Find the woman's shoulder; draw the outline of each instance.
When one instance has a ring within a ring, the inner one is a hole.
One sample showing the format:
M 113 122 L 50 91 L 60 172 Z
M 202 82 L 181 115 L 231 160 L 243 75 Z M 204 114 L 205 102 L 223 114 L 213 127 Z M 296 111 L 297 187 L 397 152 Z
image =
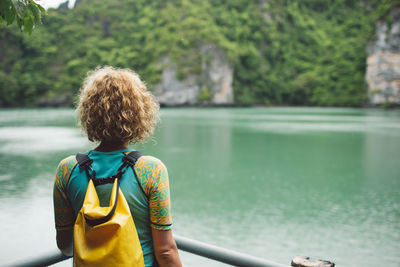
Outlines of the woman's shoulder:
M 143 168 L 149 171 L 157 171 L 165 169 L 166 171 L 166 168 L 163 162 L 159 159 L 153 156 L 152 156 L 144 155 L 146 156 L 141 156 L 138 160 L 136 167 L 140 169 L 144 169 Z
M 139 181 L 144 191 L 148 196 L 158 188 L 161 188 L 160 185 L 164 185 L 161 187 L 165 187 L 165 185 L 168 185 L 168 175 L 167 170 L 165 166 L 161 160 L 155 157 L 151 156 L 141 156 L 135 166 L 135 170 Z
M 74 155 L 71 155 L 61 160 L 57 167 L 56 178 L 55 182 L 58 187 L 62 188 L 66 188 L 66 186 L 73 170 L 77 163 L 77 161 Z
M 76 159 L 76 155 L 71 155 L 65 158 L 60 161 L 60 165 L 68 165 L 75 164 L 77 163 Z
M 77 162 L 75 155 L 71 155 L 61 160 L 58 166 L 59 171 L 60 169 L 65 171 L 70 170 L 76 166 Z

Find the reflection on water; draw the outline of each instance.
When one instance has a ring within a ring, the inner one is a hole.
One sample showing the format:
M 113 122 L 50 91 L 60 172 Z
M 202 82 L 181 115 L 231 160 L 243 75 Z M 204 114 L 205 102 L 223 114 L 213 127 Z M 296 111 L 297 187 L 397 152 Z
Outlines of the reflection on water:
M 162 109 L 162 121 L 153 140 L 136 148 L 147 154 L 161 158 L 168 168 L 171 180 L 174 222 L 174 229 L 178 234 L 287 264 L 296 254 L 335 261 L 338 266 L 400 266 L 400 170 L 397 165 L 400 154 L 400 111 L 318 108 L 250 108 L 246 109 Z M 90 144 L 75 126 L 74 111 L 66 110 L 0 110 L 0 200 L 2 236 L 3 245 L 0 254 L 0 263 L 48 251 L 55 248 L 51 194 L 54 171 L 61 158 L 90 148 Z M 219 264 L 183 252 L 184 263 L 188 266 L 222 266 Z M 64 263 L 59 266 L 68 266 L 72 263 Z
M 74 148 L 78 149 L 87 143 L 85 137 L 81 135 L 78 129 L 62 127 L 2 127 L 0 130 L 0 139 L 1 145 L 0 152 L 14 154 L 31 154 L 44 153 L 50 151 L 55 151 L 66 150 Z

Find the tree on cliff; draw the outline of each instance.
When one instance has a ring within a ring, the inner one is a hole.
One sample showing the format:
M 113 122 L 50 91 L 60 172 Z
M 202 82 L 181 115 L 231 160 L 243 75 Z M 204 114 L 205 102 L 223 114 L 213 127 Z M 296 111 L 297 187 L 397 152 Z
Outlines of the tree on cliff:
M 17 1 L 9 0 L 0 0 L 0 25 L 6 24 L 7 26 L 13 24 L 15 20 L 18 26 L 21 31 L 25 31 L 30 35 L 32 31 L 36 26 L 41 24 L 41 16 L 47 14 L 43 7 L 32 0 L 15 0 Z

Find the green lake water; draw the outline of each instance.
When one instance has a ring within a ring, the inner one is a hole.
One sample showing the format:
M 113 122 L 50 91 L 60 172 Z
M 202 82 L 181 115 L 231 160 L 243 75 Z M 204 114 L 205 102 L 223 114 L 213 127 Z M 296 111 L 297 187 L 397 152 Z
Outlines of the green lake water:
M 239 108 L 235 109 L 162 109 L 161 122 L 152 141 L 134 147 L 144 153 L 160 158 L 169 169 L 174 225 L 174 232 L 180 235 L 289 265 L 292 258 L 301 255 L 334 261 L 337 266 L 400 266 L 400 111 L 333 108 Z M 94 148 L 75 125 L 75 112 L 71 109 L 29 109 L 25 110 L 0 110 L 0 265 L 42 254 L 56 250 L 52 200 L 52 189 L 55 170 L 59 161 L 69 155 Z M 180 252 L 185 266 L 223 266 L 225 265 Z M 71 260 L 57 265 L 70 266 Z

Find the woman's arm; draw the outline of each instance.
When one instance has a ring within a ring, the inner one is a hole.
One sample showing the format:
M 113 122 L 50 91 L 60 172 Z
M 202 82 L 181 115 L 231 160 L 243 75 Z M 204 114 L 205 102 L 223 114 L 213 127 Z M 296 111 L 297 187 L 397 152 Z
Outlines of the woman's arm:
M 64 255 L 68 256 L 72 256 L 73 254 L 73 227 L 72 229 L 64 230 L 57 230 L 57 237 L 56 235 L 57 245 L 58 247 Z
M 61 250 L 64 255 L 68 256 L 72 256 L 73 252 L 73 228 L 75 217 L 73 209 L 67 196 L 66 187 L 71 174 L 77 162 L 75 156 L 71 156 L 63 160 L 62 160 L 58 166 L 55 179 L 53 191 L 54 213 L 55 223 L 57 234 L 56 239 L 58 248 Z
M 172 234 L 172 230 L 159 230 L 152 228 L 152 233 L 154 250 L 157 262 L 162 267 L 181 267 L 182 265 L 179 256 L 177 247 Z

